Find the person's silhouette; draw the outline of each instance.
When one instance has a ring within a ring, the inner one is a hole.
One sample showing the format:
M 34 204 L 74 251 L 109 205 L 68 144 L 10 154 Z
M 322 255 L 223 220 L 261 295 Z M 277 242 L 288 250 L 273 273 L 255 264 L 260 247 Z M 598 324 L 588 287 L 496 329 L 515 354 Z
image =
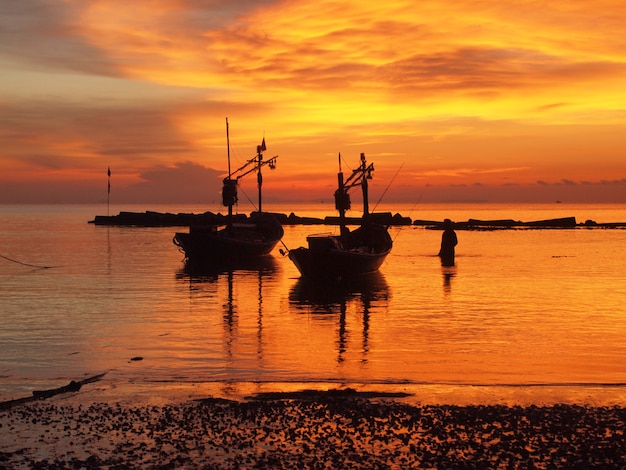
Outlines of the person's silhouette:
M 453 222 L 449 219 L 445 219 L 443 225 L 444 231 L 442 235 L 440 251 L 439 250 L 438 256 L 440 257 L 442 266 L 454 266 L 455 262 L 455 247 L 458 242 L 456 234 L 452 227 L 454 227 Z

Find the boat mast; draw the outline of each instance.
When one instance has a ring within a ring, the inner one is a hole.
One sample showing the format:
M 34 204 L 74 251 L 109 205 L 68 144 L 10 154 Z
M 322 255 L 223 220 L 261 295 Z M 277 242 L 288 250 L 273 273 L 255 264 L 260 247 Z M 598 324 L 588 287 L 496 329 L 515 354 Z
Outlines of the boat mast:
M 228 175 L 223 179 L 222 198 L 222 202 L 223 206 L 228 207 L 227 228 L 230 230 L 232 226 L 233 205 L 237 204 L 237 180 L 232 178 L 230 156 L 229 127 L 227 117 L 226 119 L 227 154 L 228 156 Z
M 228 176 L 227 178 L 230 186 L 231 182 L 231 165 L 230 154 L 229 131 L 229 126 L 228 119 L 226 116 L 226 128 L 227 146 L 228 168 Z M 229 224 L 231 223 L 232 217 L 232 204 L 228 204 L 228 208 Z
M 363 217 L 364 219 L 369 213 L 368 187 L 368 181 L 367 183 L 368 178 L 371 178 L 371 174 L 369 174 L 367 170 L 366 163 L 365 154 L 361 152 L 360 159 L 361 157 L 361 162 L 362 182 L 361 182 L 363 198 Z
M 263 138 L 263 144 L 257 146 L 257 171 L 258 193 L 258 206 L 259 204 L 258 210 L 259 214 L 262 213 L 262 175 L 261 171 L 263 156 L 262 152 L 264 149 L 264 144 L 265 140 Z
M 341 164 L 341 155 L 339 152 L 338 157 L 338 161 L 339 171 L 337 175 L 338 184 L 338 188 L 335 194 L 335 205 L 339 212 L 340 233 L 344 234 L 346 230 L 345 217 L 345 213 L 349 206 L 349 196 L 346 192 L 344 185 L 344 181 L 342 169 Z
M 350 209 L 351 204 L 350 201 L 349 190 L 356 186 L 361 186 L 363 194 L 363 219 L 365 219 L 369 214 L 368 184 L 367 180 L 372 178 L 372 173 L 374 169 L 373 163 L 367 164 L 365 154 L 362 152 L 360 156 L 361 162 L 357 169 L 353 170 L 351 175 L 344 181 L 343 177 L 343 173 L 341 169 L 341 155 L 339 154 L 338 188 L 335 194 L 335 204 L 340 216 L 340 224 L 343 232 L 345 229 L 345 212 Z
M 229 207 L 229 220 L 232 215 L 232 206 L 237 203 L 237 186 L 239 179 L 255 171 L 257 172 L 258 192 L 258 212 L 262 213 L 262 174 L 261 169 L 264 165 L 268 165 L 271 170 L 276 168 L 277 155 L 263 161 L 263 153 L 266 149 L 265 138 L 263 138 L 262 144 L 257 146 L 257 153 L 255 157 L 250 159 L 242 166 L 236 170 L 231 171 L 229 135 L 228 119 L 226 120 L 226 126 L 228 150 L 228 175 L 223 181 L 224 184 L 222 193 L 223 205 Z

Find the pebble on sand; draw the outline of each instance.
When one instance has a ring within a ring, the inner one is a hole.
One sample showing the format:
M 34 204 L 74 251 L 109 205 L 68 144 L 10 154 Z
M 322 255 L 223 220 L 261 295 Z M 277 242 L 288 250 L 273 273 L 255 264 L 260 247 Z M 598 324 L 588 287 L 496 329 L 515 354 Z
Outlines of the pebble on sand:
M 238 401 L 212 398 L 160 405 L 124 405 L 117 403 L 65 404 L 61 401 L 50 402 L 36 401 L 0 412 L 0 467 L 7 468 L 384 468 L 532 468 L 559 469 L 588 468 L 623 468 L 626 464 L 626 409 L 619 407 L 593 407 L 573 405 L 533 406 L 476 405 L 472 406 L 410 405 L 387 398 L 320 394 L 296 398 L 288 396 Z

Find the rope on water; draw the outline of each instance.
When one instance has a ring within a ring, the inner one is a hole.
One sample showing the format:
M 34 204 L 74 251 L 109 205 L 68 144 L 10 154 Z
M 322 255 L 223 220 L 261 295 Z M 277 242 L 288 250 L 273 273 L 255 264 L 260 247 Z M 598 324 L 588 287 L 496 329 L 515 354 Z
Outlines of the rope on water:
M 53 268 L 56 266 L 49 266 L 35 265 L 18 261 L 3 255 L 0 255 L 1 258 L 3 258 L 8 261 L 25 266 L 41 269 L 46 269 Z

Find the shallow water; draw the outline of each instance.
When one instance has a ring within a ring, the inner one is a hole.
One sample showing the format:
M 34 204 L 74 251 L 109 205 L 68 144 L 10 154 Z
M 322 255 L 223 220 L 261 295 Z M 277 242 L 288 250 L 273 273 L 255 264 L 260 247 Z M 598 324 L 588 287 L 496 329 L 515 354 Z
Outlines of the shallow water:
M 566 387 L 613 390 L 620 396 L 626 384 L 626 283 L 624 279 L 626 230 L 599 229 L 460 231 L 455 268 L 442 268 L 436 255 L 441 232 L 417 227 L 391 227 L 394 249 L 377 275 L 333 290 L 303 283 L 291 262 L 276 250 L 263 266 L 248 266 L 228 272 L 187 272 L 181 255 L 171 240 L 176 228 L 101 227 L 86 223 L 107 207 L 74 206 L 0 206 L 3 223 L 0 233 L 0 345 L 0 399 L 21 396 L 36 388 L 51 388 L 81 377 L 109 372 L 128 382 L 317 382 L 373 384 L 400 384 L 453 387 Z M 394 209 L 414 219 L 463 221 L 469 218 L 533 220 L 573 216 L 579 221 L 613 222 L 626 220 L 626 208 L 560 205 L 507 207 L 481 205 L 458 207 L 437 205 Z M 326 226 L 286 226 L 282 249 L 304 245 L 306 234 L 335 230 Z M 301 215 L 332 215 L 332 207 L 301 207 L 264 209 Z M 197 212 L 206 210 L 198 207 L 157 208 L 135 207 L 118 210 Z

